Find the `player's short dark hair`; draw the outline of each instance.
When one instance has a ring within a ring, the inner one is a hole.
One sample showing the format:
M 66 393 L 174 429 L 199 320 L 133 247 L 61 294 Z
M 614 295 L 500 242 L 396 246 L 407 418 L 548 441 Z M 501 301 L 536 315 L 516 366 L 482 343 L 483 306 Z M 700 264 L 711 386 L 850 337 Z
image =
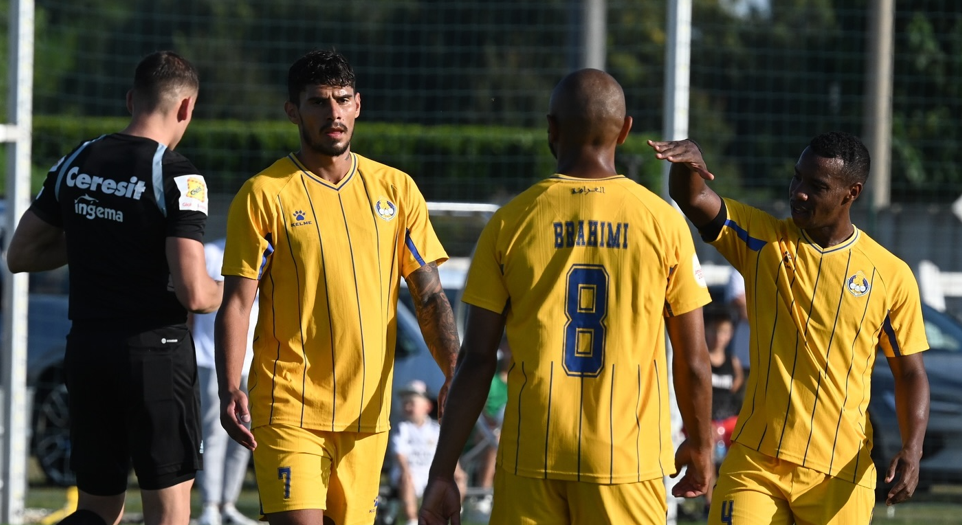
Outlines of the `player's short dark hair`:
M 199 88 L 199 78 L 196 68 L 186 59 L 171 51 L 158 51 L 143 58 L 136 68 L 135 73 L 133 90 L 138 102 L 142 109 L 149 112 L 160 108 L 163 103 L 178 96 L 183 90 L 191 90 L 196 92 Z
M 352 67 L 344 56 L 334 50 L 314 50 L 299 58 L 289 69 L 288 81 L 289 101 L 295 105 L 299 104 L 300 95 L 308 85 L 320 85 L 356 88 L 356 79 Z
M 864 184 L 868 177 L 870 169 L 870 155 L 868 150 L 858 137 L 841 131 L 832 131 L 815 136 L 809 144 L 809 148 L 814 154 L 824 158 L 841 159 L 843 163 L 843 174 L 849 183 L 860 182 Z

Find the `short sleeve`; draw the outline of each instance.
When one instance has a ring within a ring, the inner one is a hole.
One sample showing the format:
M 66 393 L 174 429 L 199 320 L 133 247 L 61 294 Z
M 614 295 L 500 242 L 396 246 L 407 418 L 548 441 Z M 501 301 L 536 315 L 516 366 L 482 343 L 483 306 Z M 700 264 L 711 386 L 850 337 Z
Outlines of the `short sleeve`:
M 921 308 L 921 303 L 917 283 L 914 276 L 909 268 L 903 265 L 891 286 L 886 290 L 893 299 L 890 309 L 883 322 L 882 330 L 879 335 L 879 345 L 887 357 L 893 357 L 913 354 L 929 349 Z
M 496 213 L 485 227 L 479 239 L 467 278 L 462 301 L 497 313 L 502 313 L 507 305 L 509 297 L 502 271 L 503 254 L 499 252 L 497 244 L 502 225 L 500 213 Z
M 56 198 L 56 183 L 60 167 L 65 158 L 61 158 L 49 171 L 42 187 L 36 198 L 29 208 L 32 212 L 45 222 L 57 227 L 63 227 L 63 221 L 62 212 L 59 203 Z
M 401 250 L 401 268 L 402 276 L 406 278 L 413 272 L 429 263 L 434 262 L 440 265 L 449 258 L 437 237 L 429 218 L 426 202 L 414 183 L 410 179 L 405 199 L 402 205 L 406 211 L 406 219 L 403 243 Z
M 265 258 L 273 252 L 274 239 L 272 231 L 276 215 L 276 208 L 270 196 L 255 184 L 255 178 L 248 181 L 235 196 L 229 209 L 227 221 L 227 234 L 224 252 L 224 263 L 221 271 L 224 276 L 237 276 L 258 280 L 261 266 Z
M 727 218 L 716 239 L 703 239 L 714 246 L 732 265 L 735 269 L 744 275 L 745 265 L 750 258 L 750 254 L 756 253 L 763 248 L 776 233 L 778 221 L 771 215 L 753 207 L 728 199 L 724 199 L 724 204 L 727 210 Z
M 202 243 L 208 215 L 209 194 L 205 179 L 187 159 L 168 151 L 164 158 L 164 193 L 167 216 L 166 236 L 192 239 Z
M 677 220 L 666 221 L 671 228 L 668 239 L 670 243 L 666 251 L 668 255 L 669 266 L 668 271 L 669 277 L 666 292 L 665 316 L 675 316 L 690 312 L 707 304 L 711 301 L 701 266 L 694 248 L 693 240 L 685 222 L 679 214 Z

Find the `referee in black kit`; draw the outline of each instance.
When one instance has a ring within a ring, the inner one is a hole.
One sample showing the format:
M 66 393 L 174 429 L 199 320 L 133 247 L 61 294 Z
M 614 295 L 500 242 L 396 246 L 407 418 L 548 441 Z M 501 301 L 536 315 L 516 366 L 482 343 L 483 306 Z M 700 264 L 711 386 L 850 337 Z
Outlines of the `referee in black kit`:
M 190 514 L 190 491 L 196 471 L 201 468 L 201 438 L 196 363 L 191 335 L 186 326 L 187 313 L 216 311 L 222 297 L 222 286 L 207 275 L 202 241 L 207 218 L 208 197 L 205 180 L 185 157 L 173 151 L 190 123 L 199 88 L 196 69 L 185 59 L 166 50 L 145 57 L 136 68 L 133 88 L 126 96 L 131 122 L 123 131 L 86 141 L 59 161 L 49 173 L 36 200 L 22 218 L 10 243 L 7 259 L 11 272 L 44 271 L 70 264 L 69 315 L 73 325 L 66 346 L 65 375 L 69 396 L 72 450 L 71 467 L 76 472 L 79 492 L 78 510 L 60 522 L 69 525 L 116 525 L 123 513 L 128 473 L 132 464 L 142 490 L 145 523 L 187 525 Z

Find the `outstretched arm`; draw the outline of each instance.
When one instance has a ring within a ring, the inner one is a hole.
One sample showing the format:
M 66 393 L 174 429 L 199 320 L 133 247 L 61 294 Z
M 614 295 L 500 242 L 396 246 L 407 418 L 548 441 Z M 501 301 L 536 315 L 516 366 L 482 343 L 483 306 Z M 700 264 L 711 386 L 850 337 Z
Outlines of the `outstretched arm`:
M 647 141 L 656 153 L 656 158 L 666 160 L 672 163 L 669 175 L 669 194 L 678 204 L 684 214 L 699 228 L 708 224 L 718 215 L 722 205 L 720 197 L 708 187 L 705 181 L 714 179 L 714 175 L 708 170 L 698 145 L 689 139 L 678 141 L 663 142 Z
M 906 501 L 911 498 L 918 484 L 919 464 L 922 454 L 922 445 L 929 417 L 930 391 L 921 353 L 911 355 L 887 358 L 895 380 L 895 390 L 896 410 L 902 443 L 902 448 L 892 460 L 886 473 L 885 482 L 890 483 L 898 477 L 897 483 L 888 491 L 885 505 L 892 505 Z
M 27 210 L 22 217 L 15 231 L 10 243 L 7 254 L 7 262 L 9 270 L 14 273 L 46 271 L 61 267 L 67 263 L 66 248 L 66 242 L 63 229 L 48 223 L 41 219 L 32 210 Z
M 415 305 L 416 314 L 423 337 L 435 360 L 447 379 L 438 393 L 438 406 L 439 416 L 443 414 L 448 392 L 456 367 L 459 344 L 458 335 L 452 308 L 442 288 L 436 263 L 432 262 L 411 273 L 406 279 Z
M 246 352 L 251 310 L 257 291 L 258 281 L 236 276 L 225 276 L 223 305 L 218 312 L 215 322 L 215 365 L 218 383 L 218 391 L 221 407 L 221 423 L 230 436 L 240 444 L 251 450 L 256 449 L 256 441 L 247 426 L 251 421 L 248 406 L 248 398 L 241 387 L 241 378 L 243 374 L 243 364 Z
M 503 314 L 490 311 L 479 307 L 471 306 L 467 323 L 463 353 L 463 361 L 457 369 L 449 394 L 449 400 L 457 409 L 450 412 L 442 421 L 439 442 L 432 464 L 419 515 L 421 523 L 429 525 L 453 523 L 458 525 L 461 501 L 454 475 L 459 456 L 485 404 L 493 377 L 497 368 L 497 350 L 504 330 L 505 318 Z
M 688 469 L 685 475 L 673 489 L 675 497 L 694 497 L 704 494 L 711 489 L 714 470 L 712 455 L 711 424 L 711 402 L 712 396 L 711 369 L 704 331 L 703 310 L 699 308 L 690 312 L 665 319 L 674 352 L 673 367 L 673 377 L 678 406 L 689 437 L 679 448 L 676 454 L 676 469 L 686 465 Z

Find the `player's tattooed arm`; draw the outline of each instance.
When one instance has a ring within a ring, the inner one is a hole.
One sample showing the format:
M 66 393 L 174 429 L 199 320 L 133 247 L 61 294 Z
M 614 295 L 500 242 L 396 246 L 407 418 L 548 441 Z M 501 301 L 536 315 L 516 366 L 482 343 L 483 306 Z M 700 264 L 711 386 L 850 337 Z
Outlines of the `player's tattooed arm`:
M 433 262 L 423 266 L 409 275 L 407 281 L 413 300 L 419 325 L 427 345 L 446 378 L 446 382 L 438 394 L 439 412 L 443 411 L 447 391 L 454 374 L 460 344 L 452 308 L 441 286 L 437 265 Z

